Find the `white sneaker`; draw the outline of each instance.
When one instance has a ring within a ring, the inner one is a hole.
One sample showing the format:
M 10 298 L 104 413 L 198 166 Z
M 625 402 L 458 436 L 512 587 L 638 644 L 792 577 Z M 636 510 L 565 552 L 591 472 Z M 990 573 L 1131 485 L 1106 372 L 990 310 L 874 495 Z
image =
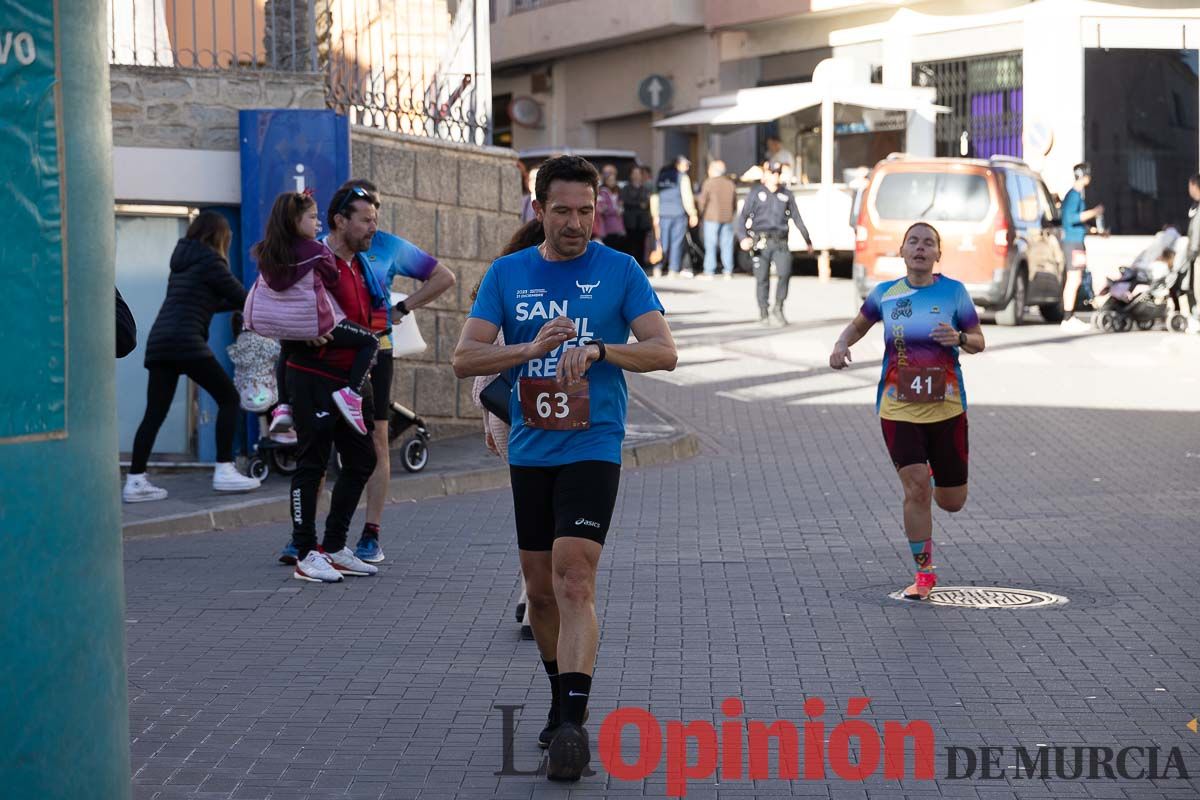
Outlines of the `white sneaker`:
M 1200 334 L 1200 319 L 1193 317 L 1189 317 L 1186 332 L 1194 334 Z
M 252 477 L 246 476 L 238 472 L 234 464 L 230 462 L 216 464 L 212 484 L 214 490 L 220 492 L 245 492 L 252 491 L 260 487 L 260 481 Z
M 167 490 L 157 487 L 150 483 L 144 473 L 139 475 L 129 474 L 122 491 L 122 498 L 125 503 L 136 503 L 163 500 L 169 496 Z
M 296 579 L 312 582 L 339 582 L 343 580 L 342 574 L 333 567 L 328 556 L 316 550 L 312 550 L 304 559 L 297 562 L 292 576 Z
M 1060 325 L 1060 331 L 1067 333 L 1081 333 L 1091 331 L 1091 326 L 1075 315 L 1069 319 L 1063 321 Z
M 347 546 L 333 554 L 325 554 L 331 564 L 333 569 L 342 575 L 357 576 L 369 576 L 377 574 L 378 568 L 359 559 Z

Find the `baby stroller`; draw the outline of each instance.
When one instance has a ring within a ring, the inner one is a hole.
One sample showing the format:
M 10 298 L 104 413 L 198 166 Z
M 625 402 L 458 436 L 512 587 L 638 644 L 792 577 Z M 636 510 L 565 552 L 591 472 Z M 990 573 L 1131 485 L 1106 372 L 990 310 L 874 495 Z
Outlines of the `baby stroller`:
M 1171 226 L 1158 233 L 1150 246 L 1136 257 L 1130 266 L 1122 268 L 1120 276 L 1116 281 L 1109 279 L 1094 301 L 1097 310 L 1093 317 L 1093 324 L 1106 332 L 1126 332 L 1135 328 L 1145 331 L 1155 328 L 1162 321 L 1170 331 L 1183 332 L 1187 327 L 1187 318 L 1180 313 L 1169 311 L 1168 302 L 1172 288 L 1180 281 L 1182 269 L 1175 257 L 1175 251 L 1180 239 L 1178 232 Z
M 234 383 L 239 393 L 242 408 L 256 415 L 259 425 L 258 440 L 248 466 L 249 475 L 262 480 L 266 479 L 273 469 L 283 475 L 292 475 L 297 469 L 296 451 L 297 447 L 294 432 L 284 435 L 268 436 L 269 412 L 278 402 L 278 391 L 275 370 L 280 351 L 280 343 L 249 331 L 242 330 L 241 314 L 234 314 L 233 324 L 236 341 L 226 349 L 234 366 Z

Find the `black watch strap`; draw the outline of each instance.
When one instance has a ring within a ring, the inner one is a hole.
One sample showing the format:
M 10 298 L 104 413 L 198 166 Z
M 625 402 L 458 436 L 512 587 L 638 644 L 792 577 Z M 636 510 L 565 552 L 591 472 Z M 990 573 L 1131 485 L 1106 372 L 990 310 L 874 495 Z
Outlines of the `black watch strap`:
M 967 333 L 964 331 L 959 331 L 958 337 L 959 345 L 964 347 L 967 343 Z
M 597 359 L 597 362 L 603 362 L 606 358 L 606 347 L 604 342 L 600 339 L 593 338 L 587 341 L 586 344 L 591 345 L 597 345 L 599 352 Z
M 394 310 L 398 311 L 400 313 L 401 317 L 406 316 L 410 313 L 405 300 L 402 300 L 394 306 Z

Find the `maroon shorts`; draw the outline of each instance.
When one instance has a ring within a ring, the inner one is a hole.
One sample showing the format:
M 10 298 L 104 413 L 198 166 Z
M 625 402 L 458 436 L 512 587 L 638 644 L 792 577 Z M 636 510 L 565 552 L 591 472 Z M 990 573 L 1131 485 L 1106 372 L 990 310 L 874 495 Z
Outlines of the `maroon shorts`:
M 946 488 L 966 485 L 968 481 L 968 457 L 969 451 L 967 414 L 964 413 L 950 419 L 932 423 L 919 423 L 881 419 L 883 433 L 890 456 L 896 469 L 916 464 L 928 464 L 932 470 L 936 486 Z

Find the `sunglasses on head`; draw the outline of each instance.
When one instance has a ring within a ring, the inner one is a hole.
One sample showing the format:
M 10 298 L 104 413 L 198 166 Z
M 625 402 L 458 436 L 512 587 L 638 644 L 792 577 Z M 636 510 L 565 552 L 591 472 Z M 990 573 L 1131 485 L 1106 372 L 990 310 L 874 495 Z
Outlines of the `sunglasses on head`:
M 349 190 L 335 211 L 334 215 L 344 215 L 343 213 L 350 203 L 357 199 L 362 199 L 370 202 L 371 198 L 370 194 L 366 189 L 356 186 Z

